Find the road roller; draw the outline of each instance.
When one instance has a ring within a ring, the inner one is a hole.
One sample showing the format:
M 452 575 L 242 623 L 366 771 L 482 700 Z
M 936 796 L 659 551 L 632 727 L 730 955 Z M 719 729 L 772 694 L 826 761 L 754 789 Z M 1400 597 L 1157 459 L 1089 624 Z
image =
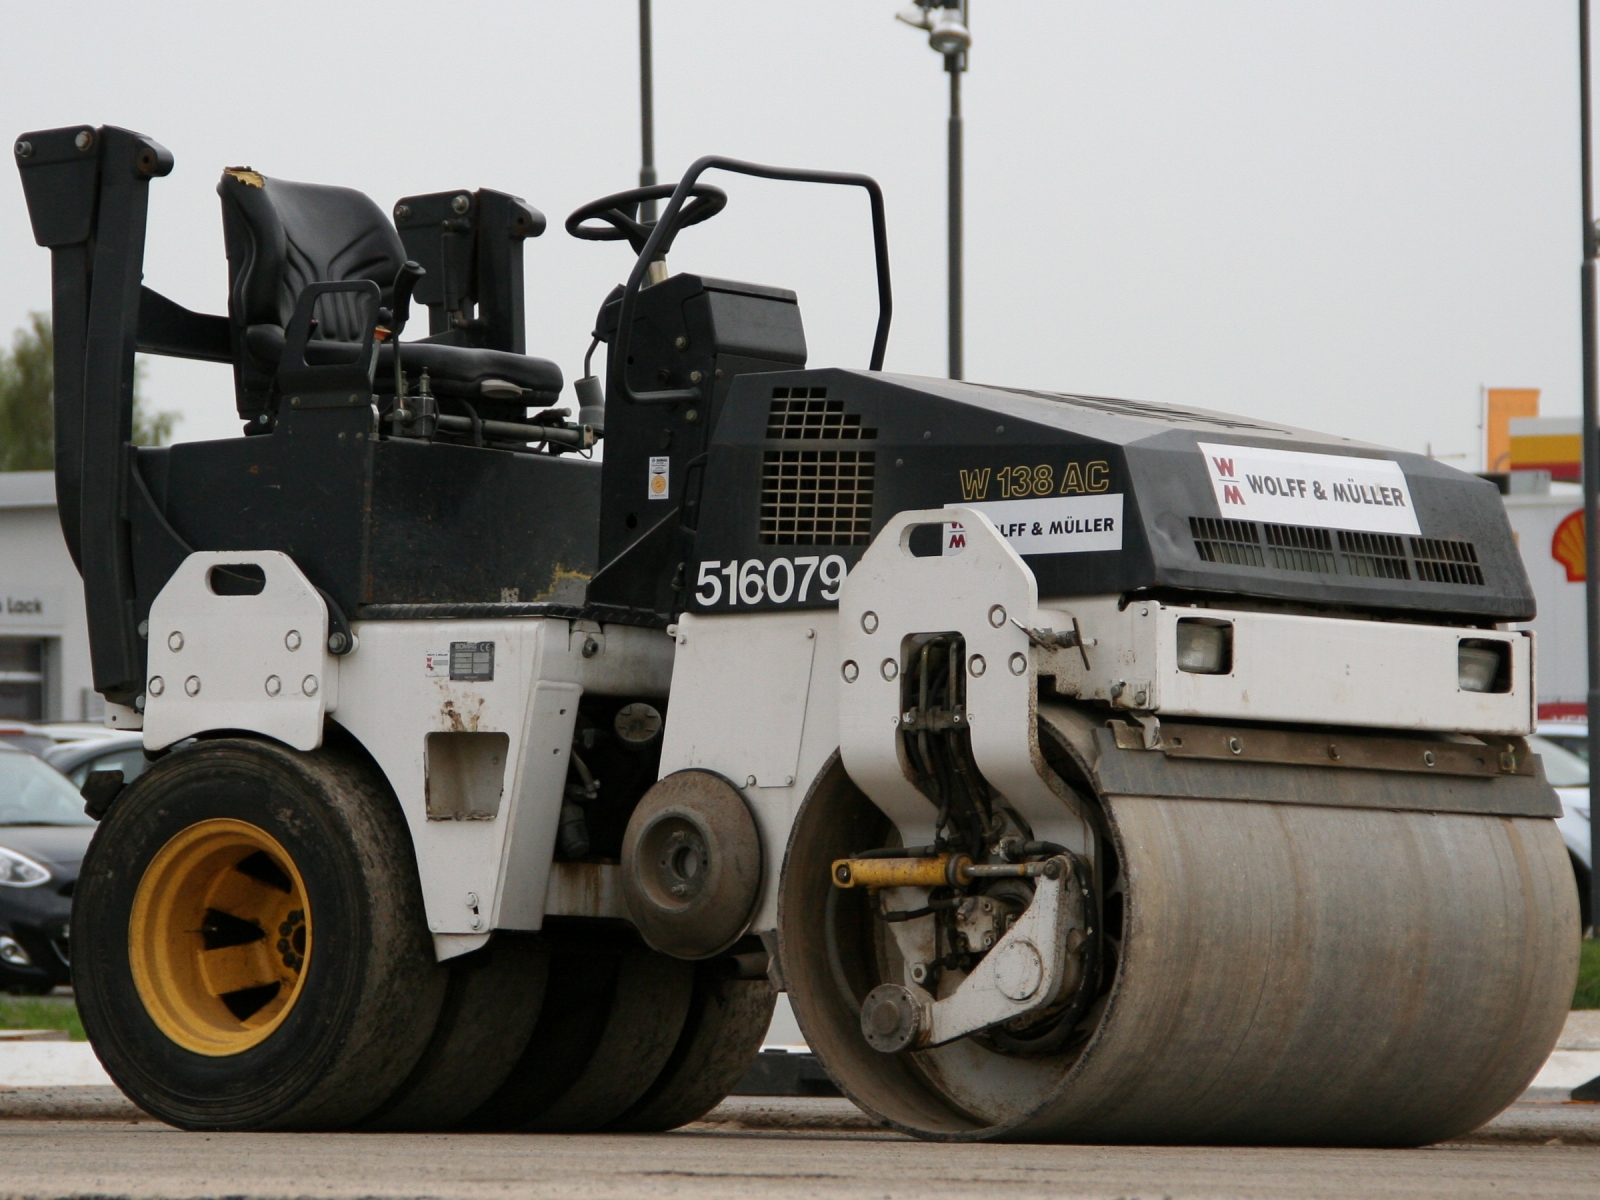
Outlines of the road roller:
M 658 1131 L 695 1121 L 737 1086 L 784 991 L 811 1049 L 844 1094 L 886 1127 L 931 1140 L 1422 1145 L 1476 1128 L 1525 1089 L 1556 1040 L 1573 989 L 1579 933 L 1574 879 L 1553 820 L 1561 810 L 1527 741 L 1534 705 L 1533 597 L 1494 486 L 1427 458 L 1262 419 L 1121 399 L 884 373 L 892 300 L 883 195 L 870 177 L 701 158 L 676 183 L 600 197 L 564 223 L 579 239 L 628 242 L 632 268 L 570 345 L 588 350 L 569 400 L 556 363 L 528 354 L 523 254 L 547 220 L 521 197 L 483 187 L 405 196 L 386 211 L 360 192 L 229 166 L 218 181 L 228 281 L 225 316 L 189 310 L 141 282 L 149 188 L 174 162 L 152 138 L 111 125 L 24 133 L 14 144 L 36 240 L 53 258 L 56 475 L 63 533 L 84 580 L 96 682 L 113 728 L 141 730 L 151 766 L 133 782 L 99 771 L 82 788 L 98 828 L 77 885 L 71 942 L 82 1023 L 111 1078 L 143 1109 L 184 1129 Z M 865 367 L 811 368 L 795 292 L 667 269 L 673 242 L 728 203 L 711 173 L 840 189 L 865 201 L 879 306 Z M 138 352 L 226 364 L 244 437 L 155 448 L 130 444 L 132 385 Z

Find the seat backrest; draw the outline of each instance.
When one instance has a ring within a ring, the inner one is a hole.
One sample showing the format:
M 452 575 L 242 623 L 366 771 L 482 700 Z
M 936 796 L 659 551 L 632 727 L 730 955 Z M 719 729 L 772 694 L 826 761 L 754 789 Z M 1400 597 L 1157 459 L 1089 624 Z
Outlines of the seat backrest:
M 252 327 L 286 328 L 302 288 L 314 282 L 368 279 L 383 289 L 383 305 L 391 305 L 395 277 L 407 254 L 386 213 L 364 194 L 354 189 L 271 179 L 249 168 L 228 168 L 219 183 L 229 275 L 229 308 L 240 415 L 248 422 L 268 409 L 276 364 L 250 352 L 244 334 Z M 361 304 L 353 294 L 335 292 L 319 303 L 314 338 L 357 342 L 363 337 Z

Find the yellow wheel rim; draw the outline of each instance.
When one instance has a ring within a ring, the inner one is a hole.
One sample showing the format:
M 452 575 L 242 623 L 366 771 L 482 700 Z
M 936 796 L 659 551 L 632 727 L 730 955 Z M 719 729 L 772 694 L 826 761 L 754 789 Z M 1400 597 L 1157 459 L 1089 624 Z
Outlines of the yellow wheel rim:
M 135 986 L 149 1016 L 169 1039 L 188 1050 L 211 1057 L 237 1054 L 263 1042 L 283 1022 L 299 997 L 311 951 L 311 916 L 303 881 L 292 859 L 272 836 L 252 824 L 230 818 L 199 821 L 172 838 L 147 866 L 136 892 L 129 928 L 130 963 Z

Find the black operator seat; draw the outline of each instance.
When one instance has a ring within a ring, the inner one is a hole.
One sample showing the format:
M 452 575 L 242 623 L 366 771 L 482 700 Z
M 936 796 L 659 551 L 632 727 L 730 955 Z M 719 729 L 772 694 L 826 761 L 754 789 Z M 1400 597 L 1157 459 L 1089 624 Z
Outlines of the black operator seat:
M 248 168 L 228 168 L 219 182 L 229 274 L 229 313 L 239 413 L 250 431 L 266 432 L 277 409 L 276 373 L 285 347 L 285 331 L 302 289 L 315 282 L 369 279 L 381 288 L 383 307 L 392 307 L 396 275 L 408 256 L 393 223 L 369 197 L 354 189 L 273 179 Z M 499 350 L 423 340 L 401 344 L 401 363 L 412 389 L 425 369 L 444 412 L 472 410 L 482 417 L 523 420 L 528 406 L 547 407 L 557 402 L 564 382 L 559 366 L 547 360 Z M 362 306 L 352 293 L 330 293 L 319 302 L 307 361 L 349 361 L 349 345 L 363 342 Z M 382 344 L 374 382 L 378 395 L 393 398 L 393 348 Z

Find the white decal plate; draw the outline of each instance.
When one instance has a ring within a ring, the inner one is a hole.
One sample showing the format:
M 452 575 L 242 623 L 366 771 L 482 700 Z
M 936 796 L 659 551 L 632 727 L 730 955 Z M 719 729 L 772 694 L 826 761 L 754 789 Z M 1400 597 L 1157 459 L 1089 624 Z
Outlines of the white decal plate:
M 647 487 L 647 497 L 651 500 L 665 500 L 669 498 L 669 478 L 670 456 L 649 457 L 649 469 Z
M 1230 445 L 1199 443 L 1222 517 L 1347 530 L 1407 534 L 1421 534 L 1403 468 L 1393 461 Z
M 1112 494 L 985 502 L 964 502 L 945 506 L 972 508 L 986 515 L 1020 555 L 1122 550 L 1123 494 Z M 965 546 L 964 533 L 959 523 L 952 522 L 945 525 L 943 551 L 944 555 L 959 554 Z
M 437 677 L 448 678 L 450 673 L 450 651 L 446 649 L 425 653 L 425 675 L 429 677 Z

